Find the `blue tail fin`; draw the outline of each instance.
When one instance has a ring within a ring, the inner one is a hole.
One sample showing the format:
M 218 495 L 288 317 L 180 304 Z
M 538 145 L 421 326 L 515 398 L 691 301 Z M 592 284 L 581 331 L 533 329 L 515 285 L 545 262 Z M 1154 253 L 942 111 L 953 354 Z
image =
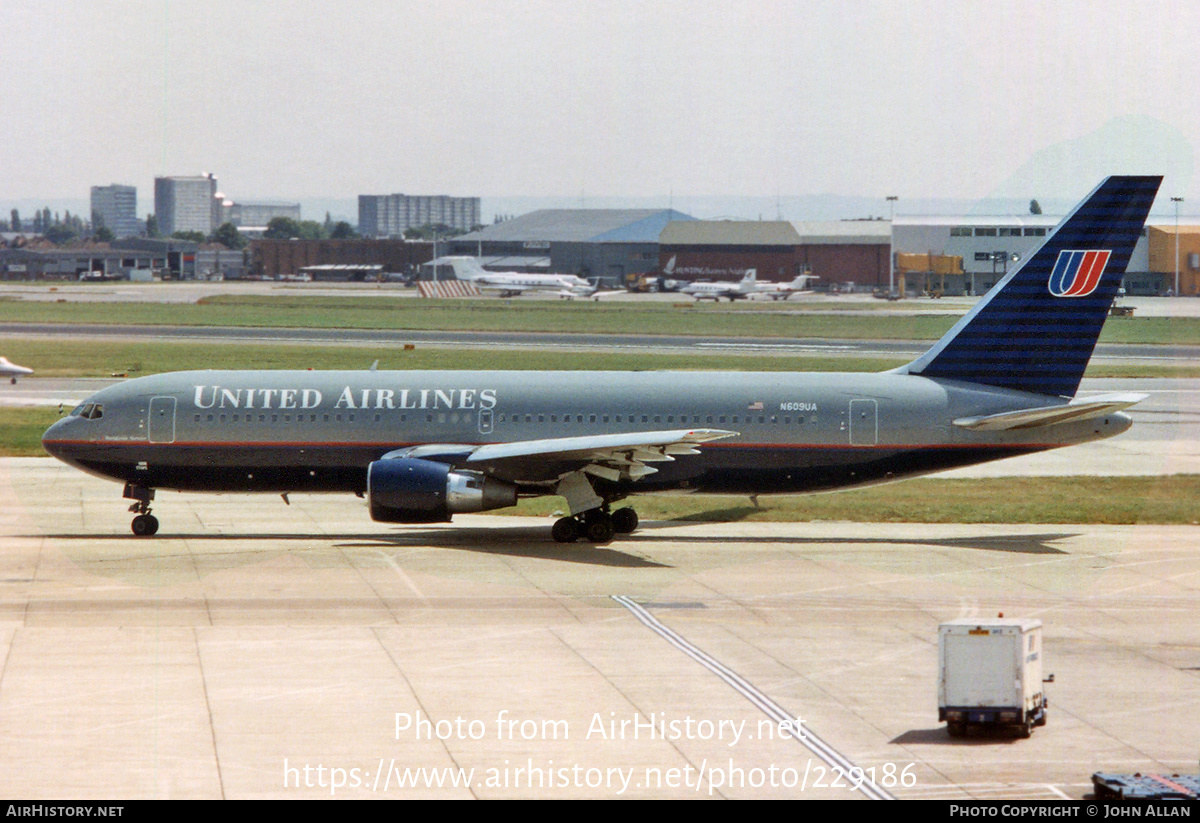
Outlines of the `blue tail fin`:
M 931 349 L 901 370 L 909 373 L 1066 397 L 1074 396 L 1160 184 L 1162 177 L 1111 177 L 1105 180 L 1050 233 L 1044 241 L 1021 266 L 1009 273 Z

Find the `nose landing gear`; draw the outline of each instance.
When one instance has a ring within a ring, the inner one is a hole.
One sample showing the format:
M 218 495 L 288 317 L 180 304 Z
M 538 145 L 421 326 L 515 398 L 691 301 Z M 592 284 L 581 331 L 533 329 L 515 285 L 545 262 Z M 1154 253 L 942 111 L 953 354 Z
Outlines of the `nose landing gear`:
M 150 503 L 154 498 L 154 490 L 132 484 L 125 484 L 124 498 L 136 501 L 128 508 L 130 512 L 136 513 L 131 524 L 131 530 L 134 535 L 139 537 L 155 535 L 160 525 L 158 519 L 150 513 Z
M 158 531 L 159 525 L 158 519 L 154 515 L 147 513 L 139 514 L 133 518 L 131 525 L 132 533 L 136 536 L 152 536 Z

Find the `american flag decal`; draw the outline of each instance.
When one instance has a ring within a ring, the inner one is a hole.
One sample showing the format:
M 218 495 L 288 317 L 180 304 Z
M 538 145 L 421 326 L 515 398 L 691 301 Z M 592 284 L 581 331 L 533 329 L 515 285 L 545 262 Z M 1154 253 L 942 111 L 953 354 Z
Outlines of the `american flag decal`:
M 1063 250 L 1059 254 L 1049 279 L 1048 285 L 1050 293 L 1058 297 L 1079 297 L 1091 294 L 1097 287 L 1111 255 L 1110 250 Z
M 762 401 L 758 401 L 748 405 L 747 410 L 750 411 L 761 411 L 764 409 L 764 405 Z

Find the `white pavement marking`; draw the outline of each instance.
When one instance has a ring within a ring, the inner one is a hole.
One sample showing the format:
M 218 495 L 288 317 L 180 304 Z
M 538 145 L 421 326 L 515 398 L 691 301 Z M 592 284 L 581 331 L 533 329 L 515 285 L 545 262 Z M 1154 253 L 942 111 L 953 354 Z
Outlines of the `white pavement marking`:
M 857 789 L 870 799 L 891 800 L 896 798 L 866 778 L 866 772 L 814 734 L 810 728 L 800 729 L 793 725 L 794 716 L 790 714 L 752 684 L 660 622 L 644 608 L 627 597 L 613 594 L 612 599 L 628 609 L 639 621 L 718 676 L 771 718 L 781 724 L 781 728 L 787 728 L 791 736 L 815 754 L 848 781 L 854 782 L 854 774 L 861 775 L 862 780 Z

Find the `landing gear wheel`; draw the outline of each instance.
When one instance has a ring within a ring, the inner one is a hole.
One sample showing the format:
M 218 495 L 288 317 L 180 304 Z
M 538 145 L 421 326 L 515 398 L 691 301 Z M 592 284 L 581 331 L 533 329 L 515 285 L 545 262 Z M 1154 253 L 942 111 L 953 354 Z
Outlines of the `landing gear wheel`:
M 159 522 L 157 518 L 150 514 L 141 514 L 132 519 L 131 530 L 135 536 L 153 536 L 158 530 L 159 526 Z
M 571 543 L 576 541 L 580 535 L 580 525 L 576 519 L 572 517 L 564 517 L 559 519 L 553 524 L 551 533 L 554 540 L 560 543 Z
M 611 542 L 615 533 L 612 518 L 604 512 L 598 512 L 587 519 L 584 525 L 584 533 L 587 540 L 595 544 L 605 544 Z
M 614 511 L 611 515 L 611 520 L 614 531 L 619 534 L 628 534 L 633 532 L 637 528 L 639 521 L 637 514 L 633 508 L 627 507 Z

